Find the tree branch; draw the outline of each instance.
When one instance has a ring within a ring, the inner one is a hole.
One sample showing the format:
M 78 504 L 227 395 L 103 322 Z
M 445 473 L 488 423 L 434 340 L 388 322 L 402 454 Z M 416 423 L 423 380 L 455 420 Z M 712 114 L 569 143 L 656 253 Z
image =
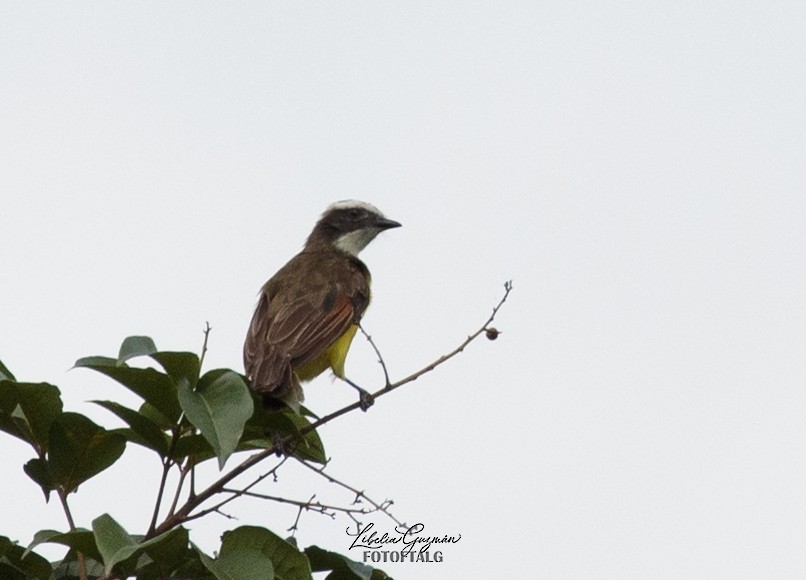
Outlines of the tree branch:
M 405 522 L 401 522 L 388 510 L 395 502 L 387 499 L 380 503 L 376 502 L 366 495 L 363 490 L 359 490 L 335 478 L 324 471 L 326 466 L 316 467 L 303 460 L 297 459 L 300 463 L 315 473 L 323 477 L 329 482 L 339 486 L 356 495 L 352 505 L 360 504 L 364 500 L 371 505 L 373 509 L 360 512 L 366 514 L 379 511 L 385 514 L 399 526 L 404 528 L 408 528 Z M 354 517 L 354 521 L 358 522 Z
M 265 449 L 252 455 L 197 494 L 191 494 L 183 506 L 175 512 L 168 515 L 162 523 L 146 535 L 145 539 L 157 536 L 183 523 L 216 510 L 237 496 L 233 496 L 215 506 L 194 514 L 194 510 L 207 500 L 224 490 L 228 483 L 265 459 L 285 449 L 292 453 L 294 447 L 306 434 L 331 421 L 361 407 L 358 401 L 323 417 L 300 429 L 297 434 L 287 437 Z M 460 353 L 481 334 L 486 333 L 492 340 L 499 332 L 490 327 L 499 310 L 506 301 L 513 287 L 510 280 L 504 284 L 505 291 L 503 296 L 493 309 L 490 315 L 480 328 L 471 334 L 454 349 L 419 370 L 392 384 L 387 377 L 387 384 L 381 389 L 372 394 L 375 399 L 419 378 L 428 373 Z M 301 461 L 305 465 L 321 474 L 334 483 L 341 485 L 357 494 L 356 500 L 365 497 L 363 493 L 339 482 L 323 472 Z M 376 348 L 376 352 L 381 360 L 380 352 Z
M 483 333 L 495 332 L 497 336 L 498 331 L 489 327 L 495 318 L 499 310 L 506 301 L 513 287 L 511 281 L 504 283 L 505 293 L 493 310 L 491 314 L 478 330 L 471 334 L 458 346 L 453 350 L 408 376 L 394 383 L 389 384 L 372 394 L 372 398 L 376 399 L 408 383 L 412 382 L 427 373 L 432 371 L 436 368 L 463 351 L 466 347 Z M 300 429 L 299 436 L 302 436 L 339 417 L 360 407 L 360 401 L 356 402 L 340 409 L 319 419 L 311 424 Z
M 189 516 L 186 521 L 197 519 L 209 513 L 215 512 L 228 503 L 242 495 L 249 495 L 249 490 L 270 475 L 274 475 L 276 479 L 276 473 L 280 466 L 287 462 L 288 456 L 281 458 L 281 461 L 270 470 L 257 478 L 247 486 L 241 490 L 234 491 L 223 488 L 219 490 L 219 493 L 235 493 L 232 496 L 210 507 Z
M 169 474 L 172 463 L 169 456 L 166 456 L 163 460 L 163 470 L 154 507 L 150 524 L 148 529 L 149 533 L 155 529 L 164 493 L 168 475 Z
M 189 459 L 184 465 L 180 467 L 180 472 L 174 496 L 168 511 L 168 516 L 173 515 L 175 511 L 187 476 L 191 471 L 193 467 L 193 464 Z

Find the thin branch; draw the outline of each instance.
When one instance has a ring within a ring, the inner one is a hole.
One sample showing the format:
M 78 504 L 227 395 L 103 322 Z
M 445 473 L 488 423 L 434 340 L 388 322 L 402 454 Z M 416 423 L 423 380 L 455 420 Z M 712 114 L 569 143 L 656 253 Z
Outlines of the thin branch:
M 350 514 L 366 515 L 380 510 L 339 506 L 322 503 L 318 501 L 314 501 L 315 495 L 306 501 L 296 500 L 278 496 L 274 496 L 255 492 L 223 488 L 221 492 L 251 497 L 259 499 L 297 506 L 306 510 L 314 511 L 332 517 L 336 516 L 332 512 L 338 512 Z
M 180 473 L 173 499 L 168 511 L 168 516 L 173 515 L 176 509 L 181 492 L 183 488 L 185 479 L 193 467 L 189 458 L 188 461 L 184 466 L 180 468 Z
M 372 395 L 377 398 L 403 385 L 411 382 L 434 369 L 463 351 L 466 347 L 483 333 L 487 333 L 489 326 L 495 318 L 499 310 L 506 301 L 512 289 L 512 282 L 509 281 L 504 284 L 505 292 L 499 302 L 493 309 L 491 314 L 481 327 L 472 334 L 467 337 L 461 344 L 452 351 L 447 354 L 440 357 L 425 367 L 403 379 L 391 385 L 385 387 Z
M 243 495 L 248 495 L 248 490 L 271 475 L 276 476 L 276 472 L 287 460 L 289 456 L 285 456 L 272 469 L 258 477 L 256 479 L 241 490 L 231 491 L 223 487 L 218 491 L 222 493 L 226 492 L 235 494 L 226 499 L 210 507 L 189 516 L 185 521 L 193 520 L 213 512 L 217 512 L 226 504 Z
M 218 509 L 215 512 L 227 519 L 232 520 L 236 520 L 238 519 L 235 515 L 228 514 Z
M 387 367 L 383 358 L 379 350 L 371 336 L 367 333 L 365 329 L 359 323 L 359 328 L 375 352 L 384 374 L 385 382 L 385 386 L 390 385 L 390 378 Z
M 151 534 L 146 534 L 145 540 L 159 535 L 173 528 L 199 516 L 198 515 L 190 516 L 194 509 L 216 494 L 228 483 L 255 465 L 276 453 L 274 445 L 268 448 L 252 455 L 203 490 L 187 499 L 184 505 L 173 514 L 167 517 Z
M 333 420 L 360 407 L 358 401 L 319 419 L 300 429 L 297 434 L 288 437 L 259 452 L 252 455 L 197 494 L 192 493 L 183 506 L 169 516 L 158 526 L 145 536 L 145 540 L 156 536 L 188 521 L 200 517 L 220 507 L 238 496 L 233 496 L 215 506 L 193 514 L 193 511 L 203 503 L 220 492 L 228 483 L 254 466 L 281 450 L 293 450 L 293 446 L 302 439 L 304 435 Z M 497 313 L 506 301 L 512 289 L 512 282 L 504 283 L 505 293 L 482 326 L 463 341 L 453 350 L 417 371 L 395 383 L 388 383 L 383 388 L 372 394 L 375 399 L 413 381 L 441 365 L 461 352 L 481 334 L 493 330 L 489 328 Z M 358 500 L 366 495 L 334 479 L 315 468 L 308 466 L 329 479 L 356 493 Z M 209 326 L 205 336 L 209 333 Z
M 353 501 L 353 505 L 361 504 L 364 500 L 374 508 L 363 513 L 382 512 L 395 522 L 399 526 L 405 528 L 409 527 L 405 523 L 398 520 L 389 510 L 394 502 L 387 499 L 380 503 L 369 498 L 363 490 L 359 490 L 335 478 L 324 471 L 326 466 L 316 467 L 303 460 L 299 459 L 297 461 L 315 473 L 323 477 L 328 481 L 349 491 L 356 496 Z
M 450 352 L 440 357 L 431 363 L 401 380 L 387 385 L 372 394 L 372 398 L 376 399 L 408 383 L 412 382 L 427 373 L 432 371 L 439 366 L 460 353 L 472 342 L 482 334 L 490 330 L 489 326 L 495 318 L 499 310 L 506 301 L 513 287 L 511 282 L 504 283 L 505 293 L 498 303 L 493 309 L 491 314 L 478 330 L 471 334 L 458 346 Z M 360 401 L 356 402 L 327 415 L 300 429 L 298 438 L 337 418 L 360 407 Z
M 212 329 L 209 322 L 205 322 L 204 337 L 201 353 L 199 359 L 199 367 L 201 368 L 203 364 L 206 353 L 207 353 L 209 336 Z
M 208 348 L 208 344 L 210 333 L 212 329 L 208 320 L 205 324 L 203 344 L 199 359 L 199 371 L 201 372 Z M 196 478 L 195 465 L 195 461 L 189 456 L 186 461 L 186 466 L 188 466 L 190 471 L 190 481 L 189 498 L 193 498 L 196 494 L 195 489 Z M 179 497 L 184 482 L 184 478 L 182 478 L 179 483 L 175 499 Z M 172 514 L 176 504 L 175 500 L 170 513 Z M 179 422 L 180 426 L 184 414 L 184 412 Z
M 244 496 L 296 506 L 298 507 L 297 514 L 294 523 L 287 530 L 293 535 L 298 528 L 299 521 L 303 511 L 312 511 L 327 516 L 334 520 L 337 511 L 348 515 L 356 522 L 355 515 L 365 515 L 374 511 L 363 508 L 355 508 L 324 504 L 315 500 L 315 493 L 308 501 L 295 500 L 283 497 L 242 490 L 238 490 L 229 488 L 223 488 L 221 493 L 229 493 L 236 497 Z
M 173 465 L 178 465 L 180 464 L 172 459 L 175 450 L 181 435 L 181 424 L 185 415 L 182 413 L 172 433 L 171 441 L 169 445 L 168 450 L 163 460 L 163 471 L 152 517 L 151 523 L 148 529 L 148 535 L 154 532 L 164 494 L 165 487 L 170 470 Z M 172 515 L 175 509 L 184 484 L 188 469 L 192 469 L 193 464 L 192 459 L 187 458 L 185 467 L 180 467 L 180 475 L 171 505 L 168 512 L 168 516 Z M 206 350 L 207 334 L 205 334 L 205 344 L 202 351 Z M 209 323 L 207 332 L 209 333 Z
M 150 532 L 154 530 L 156 526 L 168 476 L 172 463 L 169 456 L 166 456 L 163 460 L 163 470 L 154 507 L 150 524 L 148 530 Z
M 293 523 L 286 531 L 290 532 L 292 537 L 294 537 L 296 532 L 298 529 L 299 522 L 304 509 L 301 505 L 297 510 L 297 514 Z

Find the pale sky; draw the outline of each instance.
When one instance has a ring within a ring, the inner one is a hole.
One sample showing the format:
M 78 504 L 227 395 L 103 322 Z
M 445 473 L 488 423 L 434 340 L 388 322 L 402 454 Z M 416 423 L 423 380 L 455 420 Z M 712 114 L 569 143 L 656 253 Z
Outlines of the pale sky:
M 435 534 L 462 534 L 461 542 L 445 548 L 443 563 L 383 565 L 396 579 L 491 578 L 803 578 L 806 574 L 806 120 L 806 7 L 802 2 L 318 2 L 243 2 L 235 3 L 4 3 L 0 8 L 0 189 L 4 198 L 0 234 L 0 358 L 20 380 L 58 384 L 68 407 L 112 429 L 118 419 L 86 401 L 107 398 L 136 403 L 123 388 L 86 370 L 68 370 L 80 356 L 115 354 L 123 337 L 145 333 L 163 350 L 199 350 L 205 320 L 213 327 L 205 366 L 241 369 L 241 346 L 261 284 L 299 249 L 321 211 L 333 201 L 354 197 L 373 203 L 404 226 L 385 233 L 361 255 L 373 273 L 374 302 L 363 321 L 382 351 L 394 380 L 406 376 L 455 346 L 484 321 L 510 278 L 516 287 L 495 324 L 503 332 L 498 342 L 479 341 L 447 365 L 382 399 L 366 414 L 353 413 L 321 429 L 333 474 L 378 500 L 393 498 L 395 515 Z M 145 531 L 159 473 L 157 459 L 131 444 L 122 461 L 78 490 L 72 508 L 80 526 L 106 511 L 133 533 Z M 48 504 L 21 468 L 32 455 L 27 445 L 5 436 L 0 532 L 26 545 L 38 529 L 68 527 L 56 500 Z M 265 525 L 283 536 L 297 514 L 293 509 L 247 500 L 228 509 L 239 521 L 213 516 L 190 524 L 192 539 L 211 554 L 222 531 L 243 524 Z M 292 467 L 263 492 L 347 503 L 353 498 Z M 350 555 L 347 521 L 306 514 L 296 539 Z M 323 376 L 306 387 L 307 404 L 323 415 L 354 400 L 352 390 Z M 347 361 L 348 375 L 371 391 L 384 379 L 370 347 L 358 337 Z M 391 529 L 391 521 L 373 517 L 377 529 Z

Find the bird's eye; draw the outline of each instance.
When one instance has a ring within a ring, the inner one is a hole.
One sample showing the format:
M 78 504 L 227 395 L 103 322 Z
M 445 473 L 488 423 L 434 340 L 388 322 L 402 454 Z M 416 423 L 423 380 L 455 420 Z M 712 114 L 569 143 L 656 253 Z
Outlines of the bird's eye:
M 352 208 L 350 211 L 350 217 L 356 219 L 361 217 L 363 212 L 360 208 Z

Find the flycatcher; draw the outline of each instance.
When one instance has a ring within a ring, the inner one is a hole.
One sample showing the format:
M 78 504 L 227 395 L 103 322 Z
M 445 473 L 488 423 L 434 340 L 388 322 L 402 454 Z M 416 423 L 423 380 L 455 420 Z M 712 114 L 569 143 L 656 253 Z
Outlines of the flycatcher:
M 302 251 L 295 256 L 264 284 L 245 341 L 243 353 L 245 370 L 253 390 L 261 393 L 267 407 L 278 399 L 295 409 L 304 398 L 300 383 L 309 381 L 328 369 L 359 391 L 361 409 L 366 410 L 373 402 L 371 395 L 346 378 L 344 369 L 346 356 L 361 319 L 370 301 L 370 274 L 366 266 L 357 256 L 381 231 L 401 226 L 398 222 L 388 219 L 375 207 L 365 202 L 349 200 L 332 204 L 322 215 L 309 236 Z

